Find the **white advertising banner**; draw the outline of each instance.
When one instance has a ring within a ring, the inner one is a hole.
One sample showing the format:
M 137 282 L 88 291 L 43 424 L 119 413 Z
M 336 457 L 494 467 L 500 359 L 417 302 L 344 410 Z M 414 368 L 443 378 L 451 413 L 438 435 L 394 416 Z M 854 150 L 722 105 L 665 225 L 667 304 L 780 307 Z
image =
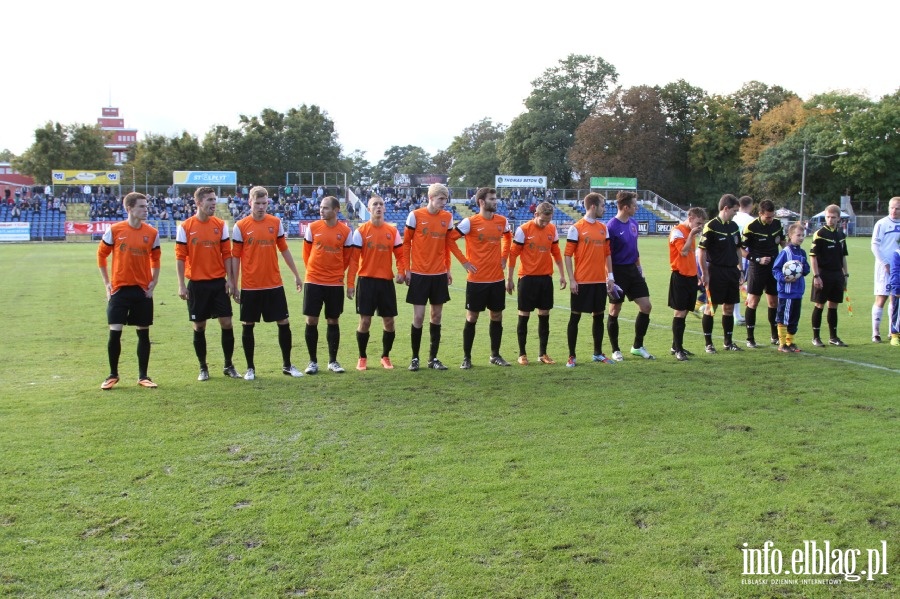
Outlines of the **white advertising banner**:
M 30 241 L 30 223 L 21 222 L 0 222 L 0 242 L 25 241 Z
M 512 187 L 532 187 L 547 188 L 547 178 L 544 176 L 531 176 L 509 175 L 497 175 L 495 178 L 495 188 Z

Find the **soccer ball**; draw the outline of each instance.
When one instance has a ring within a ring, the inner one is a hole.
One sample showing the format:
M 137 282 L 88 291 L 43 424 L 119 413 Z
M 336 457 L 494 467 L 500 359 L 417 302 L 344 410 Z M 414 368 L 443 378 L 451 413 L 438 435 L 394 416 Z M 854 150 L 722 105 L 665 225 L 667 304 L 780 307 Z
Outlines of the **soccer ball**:
M 797 260 L 791 260 L 784 263 L 782 267 L 782 273 L 784 277 L 784 281 L 789 283 L 801 278 L 803 270 L 803 266 L 801 262 Z

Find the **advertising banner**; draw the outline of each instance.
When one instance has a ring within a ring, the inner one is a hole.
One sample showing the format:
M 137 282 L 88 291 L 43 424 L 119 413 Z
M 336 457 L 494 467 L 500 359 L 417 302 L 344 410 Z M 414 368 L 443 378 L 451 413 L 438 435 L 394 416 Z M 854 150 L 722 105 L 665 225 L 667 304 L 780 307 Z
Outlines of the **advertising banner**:
M 67 184 L 90 185 L 117 185 L 121 182 L 120 171 L 91 171 L 69 170 L 52 170 L 52 180 L 54 185 Z
M 87 235 L 104 234 L 116 221 L 104 221 L 84 222 L 66 221 L 65 226 L 65 235 Z
M 237 185 L 237 175 L 236 171 L 173 171 L 173 185 L 180 185 L 212 186 L 223 185 Z
M 25 241 L 30 241 L 30 223 L 21 222 L 0 222 L 0 242 Z
M 547 178 L 543 176 L 531 176 L 509 175 L 497 175 L 495 178 L 495 188 L 510 187 L 532 187 L 547 188 Z
M 637 178 L 613 177 L 591 177 L 590 182 L 591 189 L 624 189 L 637 190 Z

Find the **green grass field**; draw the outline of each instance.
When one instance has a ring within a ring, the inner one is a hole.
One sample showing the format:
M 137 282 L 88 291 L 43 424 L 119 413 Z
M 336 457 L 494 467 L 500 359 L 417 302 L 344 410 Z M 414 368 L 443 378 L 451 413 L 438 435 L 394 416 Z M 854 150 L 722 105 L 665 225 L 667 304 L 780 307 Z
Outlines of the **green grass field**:
M 457 265 L 452 301 L 445 306 L 441 358 L 451 370 L 408 373 L 410 308 L 402 304 L 393 356 L 398 370 L 356 372 L 355 314 L 349 304 L 342 325 L 341 359 L 349 372 L 291 379 L 281 375 L 275 325 L 257 326 L 257 381 L 224 379 L 216 325 L 208 330 L 211 381 L 199 383 L 185 306 L 178 298 L 172 242 L 165 242 L 149 373 L 161 387 L 151 391 L 136 386 L 135 333 L 123 335 L 122 382 L 110 393 L 97 388 L 107 373 L 105 299 L 91 244 L 9 245 L 0 247 L 2 338 L 0 353 L 0 594 L 6 596 L 249 597 L 895 597 L 900 583 L 900 469 L 897 455 L 900 348 L 871 344 L 872 260 L 867 239 L 850 240 L 852 319 L 842 305 L 839 332 L 850 348 L 812 348 L 808 304 L 804 303 L 798 355 L 781 355 L 772 348 L 704 355 L 699 320 L 689 316 L 686 344 L 698 356 L 682 364 L 669 357 L 672 312 L 666 307 L 668 268 L 665 239 L 647 238 L 640 243 L 654 307 L 647 347 L 658 360 L 631 358 L 616 366 L 590 363 L 590 324 L 582 318 L 577 369 L 564 368 L 568 295 L 560 292 L 551 319 L 551 352 L 559 365 L 499 368 L 488 365 L 487 317 L 479 323 L 472 371 L 460 371 L 464 276 Z M 853 572 L 867 569 L 866 550 L 887 547 L 887 573 L 853 582 L 840 575 L 744 575 L 744 548 L 761 548 L 767 540 L 783 553 L 785 571 L 805 541 L 862 552 Z M 307 363 L 299 295 L 290 295 L 295 365 Z M 503 347 L 507 360 L 516 358 L 515 301 L 509 298 Z M 630 345 L 635 308 L 623 309 L 622 346 Z M 381 345 L 376 325 L 369 349 L 376 358 Z M 536 359 L 536 317 L 528 340 Z M 245 368 L 237 334 L 236 365 Z M 294 239 L 291 250 L 300 263 L 301 245 Z

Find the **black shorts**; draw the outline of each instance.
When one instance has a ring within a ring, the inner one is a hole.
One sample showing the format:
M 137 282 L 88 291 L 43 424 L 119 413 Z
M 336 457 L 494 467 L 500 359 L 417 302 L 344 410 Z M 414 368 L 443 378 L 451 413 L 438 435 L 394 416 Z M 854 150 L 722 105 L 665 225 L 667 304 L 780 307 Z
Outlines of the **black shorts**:
M 607 287 L 605 283 L 587 283 L 578 285 L 578 294 L 570 293 L 570 299 L 571 311 L 579 313 L 591 313 L 600 314 L 605 310 L 607 298 Z
M 372 316 L 377 315 L 381 317 L 396 317 L 398 313 L 395 284 L 393 280 L 367 277 L 358 277 L 356 291 L 356 312 L 361 315 Z
M 528 275 L 518 278 L 518 310 L 524 312 L 530 312 L 536 309 L 541 310 L 550 310 L 553 306 L 553 299 L 554 293 L 553 280 L 551 275 Z
M 709 293 L 708 302 L 714 305 L 723 305 L 737 304 L 740 300 L 740 279 L 741 273 L 737 267 L 725 267 L 710 264 L 708 268 L 709 275 L 708 290 Z
M 674 310 L 679 311 L 693 311 L 696 305 L 698 289 L 698 276 L 684 276 L 675 270 L 670 275 L 668 302 L 668 306 Z
M 109 325 L 130 325 L 140 327 L 150 327 L 153 323 L 153 317 L 154 307 L 152 299 L 147 297 L 145 291 L 139 286 L 122 286 L 110 298 L 107 305 L 107 317 Z
M 823 285 L 821 289 L 816 289 L 814 284 L 810 284 L 811 288 L 811 302 L 818 304 L 824 304 L 828 302 L 842 303 L 845 295 L 845 278 L 842 271 L 830 271 L 820 270 L 821 281 Z
M 748 266 L 747 283 L 747 291 L 748 295 L 760 296 L 764 293 L 767 295 L 777 296 L 777 283 L 772 270 L 772 264 L 761 264 L 751 261 Z
M 201 322 L 212 318 L 231 317 L 233 313 L 230 298 L 226 292 L 225 278 L 210 280 L 188 281 L 187 288 L 189 293 L 187 303 L 190 322 Z
M 287 319 L 289 315 L 285 292 L 283 287 L 258 290 L 242 290 L 240 294 L 241 301 L 240 310 L 240 321 L 246 323 L 259 322 L 261 317 L 266 322 L 280 321 Z
M 440 305 L 450 301 L 448 277 L 447 274 L 428 275 L 412 273 L 406 299 L 406 303 L 417 305 L 424 305 L 427 303 L 434 305 Z
M 615 283 L 621 287 L 625 295 L 617 301 L 610 300 L 611 303 L 623 303 L 626 297 L 630 301 L 644 297 L 649 297 L 649 289 L 644 278 L 641 274 L 636 264 L 630 264 L 626 265 L 613 265 L 613 275 L 615 279 Z
M 466 310 L 473 312 L 481 312 L 487 309 L 493 312 L 502 312 L 505 308 L 505 285 L 504 281 L 498 281 L 489 283 L 473 282 L 467 282 L 466 291 Z
M 310 283 L 305 283 L 303 295 L 303 314 L 306 316 L 319 317 L 322 312 L 323 304 L 326 319 L 338 319 L 343 312 L 344 306 L 344 286 L 329 286 Z

